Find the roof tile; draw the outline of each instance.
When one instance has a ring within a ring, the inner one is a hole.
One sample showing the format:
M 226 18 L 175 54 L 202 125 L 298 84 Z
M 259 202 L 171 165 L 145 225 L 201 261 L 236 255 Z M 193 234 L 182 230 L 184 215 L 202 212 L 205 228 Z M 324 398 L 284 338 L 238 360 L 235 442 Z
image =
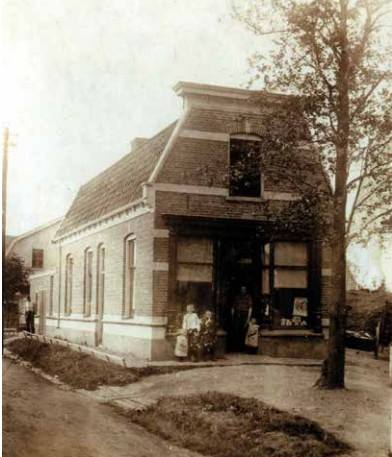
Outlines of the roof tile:
M 145 143 L 128 154 L 85 184 L 81 186 L 56 235 L 58 237 L 66 235 L 79 227 L 95 220 L 142 197 L 142 183 L 146 182 L 155 167 L 160 156 L 177 122 L 174 122 Z

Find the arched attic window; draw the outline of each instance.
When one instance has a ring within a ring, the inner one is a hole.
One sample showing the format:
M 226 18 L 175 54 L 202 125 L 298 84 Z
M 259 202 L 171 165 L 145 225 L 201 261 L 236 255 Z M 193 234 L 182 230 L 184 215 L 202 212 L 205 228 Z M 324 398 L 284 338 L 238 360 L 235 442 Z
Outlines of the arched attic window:
M 74 263 L 72 255 L 68 254 L 66 257 L 65 268 L 65 291 L 64 314 L 71 314 L 72 310 L 72 303 L 73 281 L 73 263 Z
M 92 294 L 92 285 L 93 273 L 92 275 L 93 268 L 92 263 L 93 265 L 93 252 L 91 248 L 86 248 L 84 252 L 84 305 L 83 310 L 85 316 L 91 316 Z
M 230 136 L 229 163 L 229 192 L 230 196 L 236 197 L 261 198 L 261 163 L 260 159 L 261 149 L 261 138 L 255 135 L 241 134 L 236 134 Z

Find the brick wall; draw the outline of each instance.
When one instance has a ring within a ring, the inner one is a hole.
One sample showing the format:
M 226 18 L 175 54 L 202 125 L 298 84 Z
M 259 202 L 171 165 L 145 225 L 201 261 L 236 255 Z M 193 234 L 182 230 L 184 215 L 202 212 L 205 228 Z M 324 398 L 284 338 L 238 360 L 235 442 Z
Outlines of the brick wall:
M 153 253 L 154 259 L 153 257 L 154 262 L 168 262 L 169 260 L 168 256 L 169 240 L 166 236 L 165 238 L 159 237 L 155 237 L 154 240 L 154 255 Z
M 232 106 L 233 112 L 226 106 L 225 110 L 192 108 L 182 128 L 187 131 L 186 137 L 179 134 L 157 178 L 158 183 L 209 187 L 228 188 L 229 150 L 229 142 L 207 138 L 190 138 L 191 131 L 232 134 L 245 133 L 263 136 L 266 132 L 266 128 L 273 128 L 277 132 L 284 127 L 284 123 L 272 106 L 267 106 L 258 113 L 250 112 L 235 112 L 235 106 Z M 264 211 L 264 201 L 241 201 L 218 195 L 203 195 L 184 191 L 180 192 L 157 191 L 155 195 L 156 208 L 155 221 L 155 228 L 168 229 L 163 214 L 168 214 L 198 217 L 225 218 L 243 220 L 262 220 Z M 287 180 L 277 178 L 266 164 L 262 172 L 262 187 L 265 192 L 295 192 L 299 189 Z M 319 164 L 315 159 L 315 152 L 304 147 L 297 153 L 304 165 L 303 172 L 325 185 Z M 167 262 L 168 243 L 160 239 L 154 241 L 154 261 Z M 321 298 L 324 315 L 330 299 L 331 285 L 330 277 L 323 275 L 321 283 L 322 289 Z M 167 295 L 167 290 L 164 286 L 164 275 L 154 278 L 154 297 Z M 271 208 L 281 208 L 288 202 L 275 200 L 269 202 Z M 173 304 L 167 303 L 168 313 L 172 318 L 176 311 Z M 327 256 L 322 254 L 322 269 L 329 268 Z M 154 302 L 161 303 L 160 300 L 154 298 Z
M 192 185 L 222 187 L 227 187 L 228 153 L 228 143 L 224 142 L 195 139 L 185 138 L 178 138 L 170 155 L 170 160 L 166 161 L 162 170 L 159 176 L 159 182 Z
M 156 192 L 156 205 L 157 207 L 155 223 L 156 228 L 167 228 L 161 215 L 166 213 L 180 215 L 207 217 L 214 217 L 236 219 L 261 220 L 263 216 L 263 202 L 235 201 L 225 197 L 210 195 L 202 195 L 172 192 Z M 275 201 L 270 203 L 271 207 L 280 207 L 287 203 L 279 201 Z
M 181 137 L 181 132 L 170 152 L 170 160 L 166 160 L 158 178 L 158 182 L 205 186 L 228 187 L 229 147 L 229 141 L 215 141 L 205 138 L 190 138 Z M 278 134 L 284 129 L 287 122 L 279 113 L 279 109 L 275 106 L 275 112 L 271 111 L 271 106 L 262 107 L 259 114 L 251 112 L 235 112 L 235 104 L 229 112 L 226 105 L 226 110 L 191 108 L 183 126 L 183 130 L 192 131 L 226 134 L 250 134 L 262 136 L 271 130 Z M 277 173 L 271 165 L 270 157 L 263 166 L 262 173 L 262 186 L 265 192 L 291 192 L 298 191 L 298 187 L 305 180 L 317 180 L 321 185 L 325 185 L 319 164 L 312 149 L 305 148 L 291 153 L 296 156 L 295 161 L 301 163 L 301 167 L 295 166 L 294 184 L 292 179 L 286 179 L 285 173 Z M 298 133 L 305 138 L 307 134 L 303 126 L 298 128 Z
M 260 114 L 250 113 L 236 112 L 234 106 L 232 112 L 226 110 L 193 108 L 184 126 L 185 129 L 192 129 L 211 132 L 222 132 L 231 134 L 236 133 L 253 132 L 251 133 L 262 135 L 266 132 L 266 128 L 270 127 L 272 122 L 278 128 L 282 128 L 283 120 L 276 114 L 276 107 L 262 110 L 260 110 Z
M 167 316 L 167 309 L 168 287 L 168 271 L 153 271 L 153 290 L 154 316 Z
M 105 314 L 121 316 L 123 308 L 124 246 L 124 240 L 129 235 L 134 234 L 136 238 L 136 260 L 134 304 L 135 308 L 135 314 L 142 316 L 150 316 L 153 311 L 152 292 L 153 231 L 153 214 L 145 214 L 134 219 L 111 227 L 69 243 L 64 243 L 62 247 L 61 298 L 61 312 L 64 313 L 65 293 L 65 259 L 70 254 L 74 260 L 73 274 L 72 313 L 83 313 L 84 289 L 84 253 L 87 248 L 93 249 L 92 288 L 93 292 L 92 303 L 92 314 L 96 313 L 97 277 L 97 250 L 102 243 L 105 247 L 105 300 L 104 308 Z
M 158 182 L 199 186 L 208 186 L 224 188 L 228 188 L 229 152 L 229 142 L 217 141 L 202 139 L 179 138 L 176 142 L 170 154 L 170 160 L 166 161 L 159 176 Z M 284 178 L 281 173 L 273 172 L 273 167 L 269 167 L 267 162 L 261 171 L 262 177 L 262 186 L 264 191 L 273 192 L 294 192 L 299 190 L 290 180 Z M 303 171 L 305 176 L 307 168 L 312 172 L 310 176 L 314 176 L 315 172 L 314 167 L 311 167 L 312 162 L 307 158 L 300 162 L 305 164 Z M 295 177 L 299 183 L 306 177 L 304 176 Z

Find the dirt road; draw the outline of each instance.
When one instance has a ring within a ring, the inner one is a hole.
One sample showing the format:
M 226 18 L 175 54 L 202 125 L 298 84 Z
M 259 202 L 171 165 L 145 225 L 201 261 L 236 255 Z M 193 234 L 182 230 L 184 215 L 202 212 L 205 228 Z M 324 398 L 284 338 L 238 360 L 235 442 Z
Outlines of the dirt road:
M 159 455 L 161 457 L 190 457 L 196 454 L 172 446 L 135 425 L 119 415 L 109 407 L 98 403 L 79 393 L 61 390 L 34 374 L 8 360 L 3 360 L 3 457 L 107 457 L 111 456 L 122 457 L 150 457 Z

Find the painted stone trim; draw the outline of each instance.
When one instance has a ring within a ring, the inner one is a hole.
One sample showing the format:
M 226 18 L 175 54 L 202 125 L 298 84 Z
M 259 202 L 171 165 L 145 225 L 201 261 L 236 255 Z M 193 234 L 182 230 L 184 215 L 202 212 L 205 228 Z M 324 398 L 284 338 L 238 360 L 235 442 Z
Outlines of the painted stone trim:
M 179 136 L 182 138 L 200 139 L 205 140 L 215 141 L 219 141 L 228 143 L 230 139 L 230 135 L 228 133 L 204 131 L 188 129 L 183 129 L 180 134 Z
M 155 183 L 154 188 L 155 191 L 166 192 L 172 192 L 192 194 L 207 195 L 212 195 L 228 197 L 229 195 L 229 191 L 227 188 L 203 186 L 199 186 L 179 184 Z

